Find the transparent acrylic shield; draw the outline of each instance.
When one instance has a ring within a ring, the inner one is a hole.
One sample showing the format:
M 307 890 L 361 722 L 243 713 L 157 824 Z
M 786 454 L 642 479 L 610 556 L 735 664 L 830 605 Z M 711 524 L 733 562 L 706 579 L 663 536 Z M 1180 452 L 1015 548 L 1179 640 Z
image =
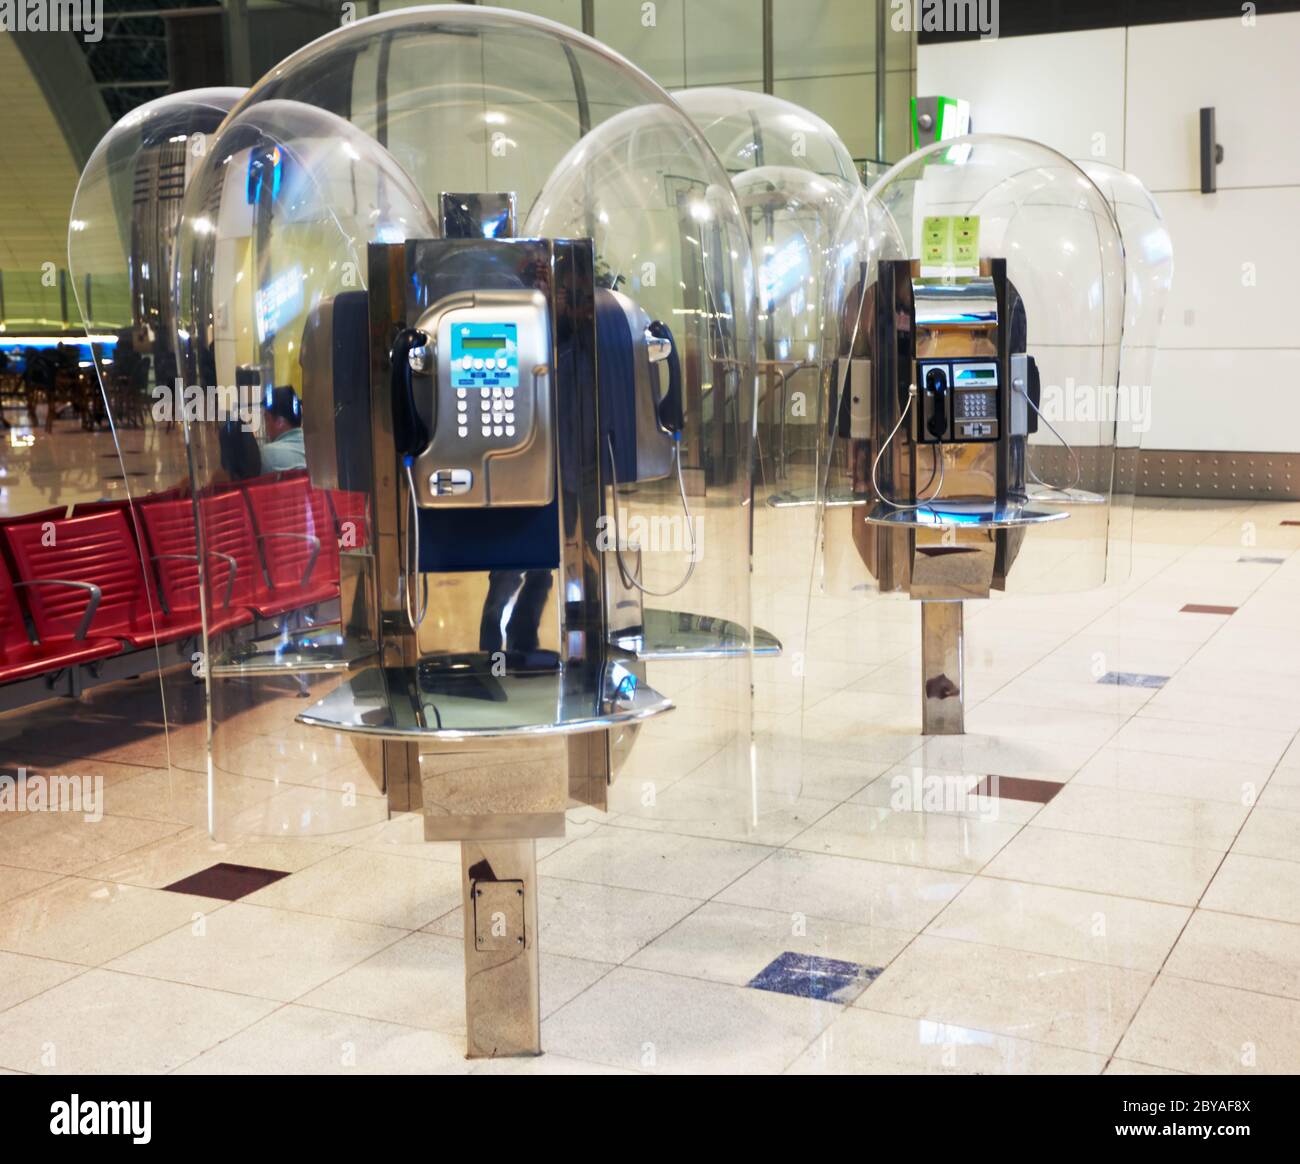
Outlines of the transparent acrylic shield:
M 1132 506 L 1143 436 L 1150 428 L 1158 339 L 1173 278 L 1173 244 L 1156 199 L 1135 175 L 1092 159 L 1078 163 L 1101 192 L 1115 215 L 1124 247 L 1126 280 L 1124 327 L 1116 411 L 1117 479 L 1120 485 L 1112 494 L 1111 547 L 1117 559 L 1108 574 L 1108 580 L 1122 581 L 1126 575 L 1124 548 L 1132 539 Z
M 314 435 L 370 371 L 365 360 L 367 243 L 436 235 L 435 220 L 409 177 L 375 141 L 333 114 L 296 102 L 275 99 L 234 114 L 214 140 L 204 167 L 190 185 L 177 251 L 178 335 L 184 381 L 193 388 L 185 415 L 193 473 L 191 523 L 203 561 L 206 677 L 210 719 L 213 832 L 218 837 L 347 833 L 388 820 L 388 803 L 368 741 L 294 723 L 307 698 L 319 698 L 374 655 L 376 638 L 369 494 L 340 470 L 337 446 Z M 354 350 L 347 383 L 333 354 L 346 344 Z M 355 441 L 367 441 L 368 409 L 356 417 Z
M 862 191 L 849 151 L 830 126 L 807 110 L 780 98 L 720 87 L 682 90 L 675 96 L 708 139 L 730 175 L 751 243 L 755 272 L 757 398 L 753 578 L 754 622 L 782 639 L 783 655 L 755 659 L 755 703 L 762 716 L 756 752 L 759 791 L 781 800 L 798 793 L 804 784 L 804 772 L 824 767 L 817 758 L 804 762 L 815 746 L 797 739 L 800 705 L 820 700 L 836 690 L 833 669 L 822 656 L 808 653 L 807 590 L 814 563 L 820 377 L 823 364 L 823 306 L 834 298 L 825 282 L 836 274 L 837 228 Z
M 540 237 L 589 237 L 594 239 L 598 288 L 624 295 L 654 318 L 670 321 L 681 362 L 685 420 L 675 471 L 656 480 L 609 490 L 607 512 L 618 517 L 611 526 L 606 570 L 634 577 L 631 599 L 643 605 L 647 630 L 654 622 L 665 629 L 654 642 L 648 633 L 640 648 L 648 660 L 647 681 L 674 701 L 676 710 L 646 725 L 611 793 L 611 806 L 645 827 L 679 827 L 726 835 L 743 834 L 754 815 L 750 740 L 751 634 L 750 580 L 752 435 L 754 419 L 753 290 L 748 241 L 734 192 L 695 127 L 668 103 L 618 113 L 591 132 L 558 167 L 526 218 L 522 233 Z
M 891 483 L 890 462 L 910 441 L 918 420 L 901 385 L 898 399 L 882 401 L 865 392 L 846 398 L 842 385 L 846 362 L 879 359 L 870 349 L 872 318 L 884 278 L 928 281 L 955 306 L 925 306 L 930 314 L 968 310 L 963 294 L 986 283 L 998 263 L 1024 312 L 1007 321 L 1037 363 L 1042 395 L 1014 383 L 1007 387 L 1029 424 L 1021 471 L 1009 487 L 1013 502 L 1056 518 L 1026 528 L 997 590 L 1052 593 L 1096 587 L 1127 572 L 1128 539 L 1111 531 L 1112 499 L 1132 486 L 1118 481 L 1115 469 L 1120 409 L 1119 362 L 1125 305 L 1123 246 L 1113 212 L 1099 190 L 1076 165 L 1048 148 L 1024 140 L 976 135 L 918 151 L 882 177 L 845 219 L 836 249 L 838 273 L 828 281 L 833 300 L 823 315 L 832 331 L 824 347 L 839 354 L 824 368 L 822 477 L 823 563 L 832 591 L 859 585 L 888 592 L 906 589 L 906 571 L 881 571 L 878 564 L 897 534 L 877 521 L 889 517 L 904 525 L 930 520 L 937 528 L 968 520 L 951 505 L 963 482 L 935 451 L 938 446 L 917 447 L 914 481 Z M 934 231 L 968 230 L 967 251 Z
M 674 656 L 670 694 L 679 706 L 636 740 L 629 756 L 665 790 L 683 774 L 712 764 L 723 793 L 678 794 L 675 812 L 711 830 L 722 813 L 734 828 L 738 786 L 749 789 L 748 475 L 753 418 L 749 256 L 726 177 L 702 141 L 654 81 L 596 42 L 545 20 L 469 5 L 390 12 L 351 24 L 296 52 L 257 84 L 229 121 L 230 139 L 187 211 L 188 239 L 176 272 L 195 378 L 255 386 L 266 405 L 296 407 L 284 389 L 296 389 L 305 429 L 313 410 L 303 332 L 327 299 L 334 303 L 365 283 L 341 283 L 339 273 L 372 243 L 438 237 L 443 193 L 513 193 L 519 215 L 514 233 L 598 239 L 598 284 L 608 290 L 610 264 L 631 262 L 637 283 L 619 286 L 634 308 L 667 322 L 682 341 L 688 409 L 681 464 L 692 520 L 685 520 L 675 476 L 637 486 L 617 535 L 638 540 L 646 589 L 668 589 L 696 556 L 687 619 L 655 619 L 636 652 L 648 658 L 653 683 L 664 655 Z M 264 635 L 261 615 L 250 646 L 245 628 L 210 627 L 215 801 L 233 831 L 299 833 L 344 831 L 382 820 L 387 811 L 374 754 L 331 732 L 294 720 L 344 678 L 309 664 L 306 655 L 342 655 L 350 674 L 366 674 L 364 619 L 343 592 L 337 613 L 328 593 L 334 567 L 321 529 L 344 540 L 344 524 L 333 484 L 307 441 L 304 469 L 274 467 L 296 536 L 310 552 L 298 562 L 297 634 Z M 660 144 L 649 151 L 654 190 L 600 167 L 604 126 L 624 112 L 641 108 L 671 114 L 681 141 L 669 156 L 682 172 L 655 170 Z M 664 245 L 661 257 L 602 251 L 599 216 L 566 217 L 542 192 L 577 180 L 586 199 L 589 179 L 610 216 L 626 223 L 648 195 L 662 212 L 624 235 Z M 248 441 L 205 421 L 200 486 L 214 497 L 225 489 Z M 198 521 L 209 548 L 234 557 L 220 507 Z M 286 118 L 288 108 L 316 110 L 333 152 Z M 207 603 L 217 612 L 230 585 L 220 557 L 210 557 Z M 641 287 L 641 265 L 654 260 L 664 268 L 656 288 Z M 717 667 L 721 676 L 694 701 L 684 693 Z M 251 484 L 244 504 L 281 512 Z M 276 658 L 286 664 L 280 674 L 248 674 Z M 348 548 L 339 544 L 340 583 L 346 589 Z M 695 661 L 682 661 L 683 642 L 692 643 Z M 613 791 L 638 786 L 624 773 Z
M 48 499 L 96 524 L 77 533 L 90 544 L 119 547 L 133 558 L 127 622 L 116 621 L 112 629 L 123 634 L 129 623 L 134 635 L 123 655 L 104 661 L 104 676 L 159 675 L 159 688 L 151 694 L 141 689 L 131 710 L 137 735 L 146 726 L 159 730 L 158 747 L 135 751 L 169 772 L 151 809 L 200 825 L 206 818 L 205 701 L 192 673 L 202 640 L 197 568 L 193 560 L 177 556 L 153 518 L 189 493 L 189 476 L 177 393 L 174 319 L 168 278 L 184 190 L 204 159 L 212 135 L 244 90 L 223 87 L 174 94 L 140 106 L 114 126 L 92 153 L 75 192 L 69 227 L 68 268 L 88 340 L 74 375 L 86 385 L 79 404 L 87 464 L 78 465 L 79 484 Z M 111 443 L 112 452 L 91 450 L 102 431 Z M 118 595 L 108 593 L 104 614 L 121 608 Z M 92 638 L 105 618 L 100 614 L 87 632 Z M 29 479 L 38 482 L 45 475 L 34 467 Z

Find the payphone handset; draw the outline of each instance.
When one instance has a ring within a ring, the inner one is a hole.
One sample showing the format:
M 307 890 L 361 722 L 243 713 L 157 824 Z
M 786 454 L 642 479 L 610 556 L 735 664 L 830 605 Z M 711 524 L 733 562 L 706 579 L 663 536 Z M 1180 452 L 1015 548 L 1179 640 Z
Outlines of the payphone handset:
M 544 295 L 535 290 L 497 290 L 460 293 L 441 300 L 424 313 L 413 330 L 402 332 L 393 348 L 394 425 L 399 455 L 406 455 L 415 505 L 424 508 L 533 507 L 550 505 L 555 495 L 555 445 L 550 308 Z

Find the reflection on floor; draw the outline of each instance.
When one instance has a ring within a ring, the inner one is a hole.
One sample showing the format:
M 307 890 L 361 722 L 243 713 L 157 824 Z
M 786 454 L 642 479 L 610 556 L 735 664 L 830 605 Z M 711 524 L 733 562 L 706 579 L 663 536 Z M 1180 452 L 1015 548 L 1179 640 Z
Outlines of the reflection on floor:
M 0 811 L 0 1068 L 46 1072 L 581 1072 L 1296 1072 L 1300 1070 L 1300 534 L 1300 506 L 1152 501 L 1138 507 L 1133 575 L 1123 587 L 1080 595 L 973 603 L 968 612 L 968 736 L 918 737 L 918 615 L 907 603 L 862 597 L 814 602 L 805 648 L 756 667 L 757 785 L 722 745 L 734 699 L 706 665 L 649 676 L 682 706 L 646 731 L 605 815 L 574 809 L 567 839 L 540 844 L 544 1057 L 533 1061 L 465 1062 L 457 849 L 419 843 L 415 818 L 386 821 L 368 768 L 348 741 L 288 723 L 304 701 L 290 680 L 242 703 L 234 686 L 217 739 L 218 823 L 259 822 L 262 838 L 223 846 L 208 840 L 201 689 L 187 673 L 169 678 L 170 776 L 157 687 L 144 682 L 95 693 L 74 722 L 60 706 L 0 722 L 2 771 L 78 776 L 63 792 L 103 784 L 103 801 L 76 812 Z M 789 637 L 806 610 L 806 570 L 772 568 L 755 597 L 756 618 Z M 761 546 L 776 518 L 759 513 Z

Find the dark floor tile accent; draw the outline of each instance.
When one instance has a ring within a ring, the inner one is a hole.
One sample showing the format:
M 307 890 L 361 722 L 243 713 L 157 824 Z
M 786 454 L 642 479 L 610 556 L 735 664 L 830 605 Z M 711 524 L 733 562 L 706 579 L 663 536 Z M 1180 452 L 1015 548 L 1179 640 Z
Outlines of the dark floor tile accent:
M 823 1001 L 847 1003 L 858 996 L 884 970 L 850 962 L 787 951 L 777 957 L 746 985 L 752 988 Z
M 1285 563 L 1286 559 L 1282 557 L 1258 555 L 1243 555 L 1238 557 L 1238 563 L 1249 564 L 1257 564 L 1280 565 Z
M 1096 681 L 1101 684 L 1140 688 L 1158 689 L 1168 682 L 1169 676 L 1139 673 L 1112 671 L 1105 674 Z
M 1191 603 L 1183 606 L 1180 612 L 1220 615 L 1232 615 L 1239 607 L 1233 606 Z
M 231 901 L 237 900 L 285 877 L 287 872 L 222 862 L 164 887 L 167 890 Z
M 1020 777 L 990 775 L 985 777 L 972 790 L 973 795 L 1025 801 L 1046 804 L 1065 786 L 1060 782 Z

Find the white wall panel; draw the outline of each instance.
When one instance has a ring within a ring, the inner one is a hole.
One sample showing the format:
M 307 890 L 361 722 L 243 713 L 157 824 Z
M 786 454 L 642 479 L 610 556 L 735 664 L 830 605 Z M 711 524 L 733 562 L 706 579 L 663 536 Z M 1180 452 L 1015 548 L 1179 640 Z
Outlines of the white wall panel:
M 1151 406 L 1151 429 L 1140 438 L 1143 449 L 1282 452 L 1300 453 L 1300 403 L 1296 397 L 1300 379 L 1300 349 L 1283 350 L 1244 349 L 1234 350 L 1162 350 L 1157 355 Z
M 1213 196 L 1196 193 L 1165 193 L 1157 195 L 1173 242 L 1175 273 L 1160 344 L 1164 347 L 1195 348 L 1295 347 L 1300 344 L 1300 331 L 1296 319 L 1300 301 L 1297 278 L 1300 273 L 1300 234 L 1286 225 L 1300 221 L 1300 185 L 1277 188 L 1221 191 Z M 1300 420 L 1300 395 L 1295 406 Z
M 1259 16 L 1254 27 L 1244 26 L 1240 18 L 1135 27 L 1129 31 L 1127 121 L 1129 166 L 1152 190 L 1199 189 L 1199 108 L 1215 106 L 1218 138 L 1225 149 L 1225 159 L 1218 169 L 1218 188 L 1300 183 L 1300 146 L 1297 142 L 1295 119 L 1300 103 L 1300 73 L 1295 65 L 1300 51 L 1300 13 Z
M 917 92 L 921 95 L 944 95 L 970 99 L 975 131 L 1023 136 L 1045 143 L 1071 157 L 1095 157 L 1121 166 L 1124 153 L 1124 109 L 1125 29 L 1108 29 L 1073 33 L 924 45 L 917 48 Z

